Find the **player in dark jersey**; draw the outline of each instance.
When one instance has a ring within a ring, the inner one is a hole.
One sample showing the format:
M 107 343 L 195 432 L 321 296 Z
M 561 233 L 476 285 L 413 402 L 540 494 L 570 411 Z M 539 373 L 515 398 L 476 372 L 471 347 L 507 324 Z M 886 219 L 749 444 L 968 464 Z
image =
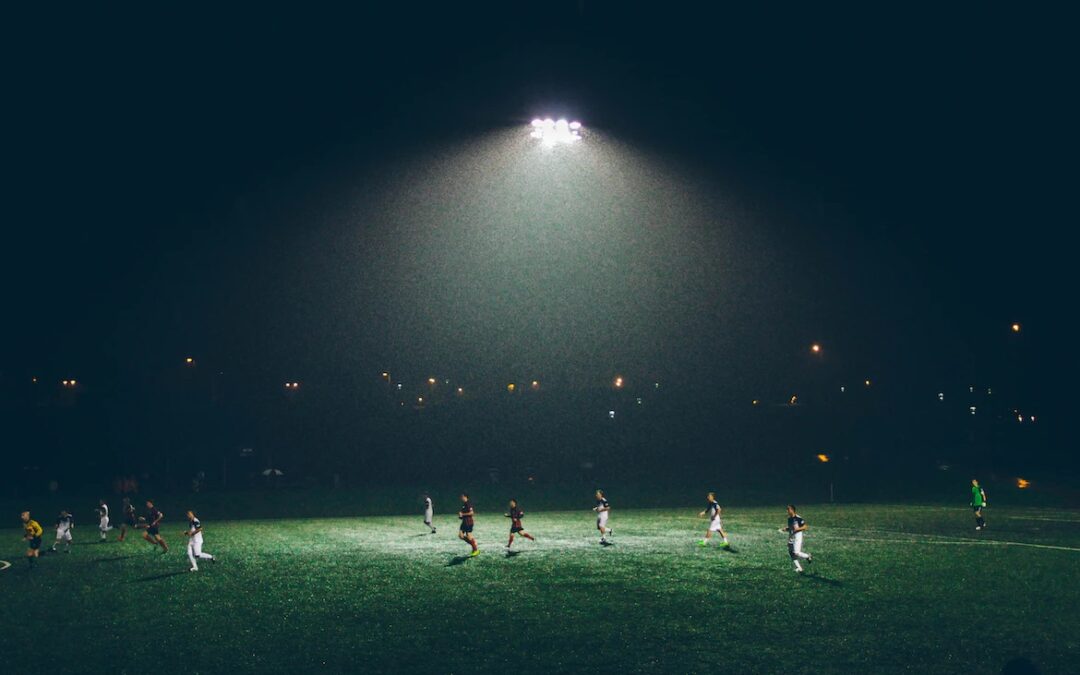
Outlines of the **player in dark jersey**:
M 65 552 L 70 554 L 72 543 L 72 531 L 74 527 L 74 520 L 72 515 L 66 510 L 62 510 L 55 524 L 56 538 L 51 549 L 52 552 L 57 552 L 57 545 L 62 542 L 65 544 Z
M 43 530 L 39 523 L 31 518 L 28 510 L 21 513 L 21 519 L 24 525 L 24 538 L 28 543 L 28 548 L 26 554 L 30 570 L 34 567 L 38 558 L 42 541 Z
M 165 554 L 169 552 L 169 547 L 163 538 L 160 533 L 160 524 L 164 517 L 163 513 L 157 509 L 151 500 L 147 500 L 146 505 L 147 511 L 146 522 L 144 526 L 145 530 L 143 537 L 148 543 L 163 548 L 162 553 Z
M 132 505 L 129 497 L 123 497 L 122 511 L 123 521 L 120 531 L 119 542 L 124 542 L 128 528 L 134 529 L 138 529 L 138 520 L 135 507 Z
M 699 517 L 708 517 L 710 521 L 709 527 L 705 535 L 705 538 L 699 541 L 699 546 L 708 546 L 711 541 L 714 532 L 718 532 L 722 539 L 721 546 L 728 546 L 729 544 L 726 531 L 724 530 L 722 518 L 722 509 L 718 503 L 714 492 L 707 493 L 707 503 L 705 509 L 699 515 Z
M 603 491 L 598 489 L 594 495 L 597 501 L 596 505 L 593 509 L 597 514 L 597 528 L 601 534 L 600 541 L 600 545 L 608 545 L 607 536 L 612 535 L 612 529 L 607 527 L 607 524 L 610 510 L 610 506 Z
M 535 538 L 524 530 L 521 521 L 524 515 L 524 511 L 520 507 L 516 499 L 509 500 L 509 512 L 503 515 L 511 520 L 511 526 L 508 543 L 506 548 L 510 549 L 514 540 L 515 534 L 519 534 L 525 538 L 535 542 Z
M 463 493 L 461 496 L 462 506 L 459 512 L 458 516 L 461 522 L 458 535 L 460 539 L 467 542 L 472 547 L 471 556 L 476 556 L 480 553 L 477 543 L 473 534 L 475 512 L 467 494 Z
M 794 505 L 787 505 L 787 512 L 788 518 L 786 527 L 780 528 L 780 532 L 788 533 L 788 551 L 796 572 L 803 572 L 801 561 L 813 562 L 813 558 L 811 554 L 802 551 L 804 533 L 808 528 L 804 519 L 798 514 Z

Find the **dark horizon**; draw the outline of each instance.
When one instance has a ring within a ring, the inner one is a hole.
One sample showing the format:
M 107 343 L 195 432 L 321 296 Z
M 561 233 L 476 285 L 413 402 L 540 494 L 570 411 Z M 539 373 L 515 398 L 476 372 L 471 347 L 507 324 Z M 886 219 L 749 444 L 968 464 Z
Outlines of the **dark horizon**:
M 428 376 L 458 378 L 486 391 L 535 378 L 571 390 L 595 390 L 616 375 L 676 384 L 697 419 L 757 398 L 775 405 L 798 393 L 809 406 L 868 378 L 913 411 L 945 390 L 992 388 L 1045 423 L 1037 454 L 1050 466 L 1077 468 L 1067 448 L 1068 358 L 1057 317 L 1065 309 L 1066 253 L 1054 240 L 1067 214 L 1061 204 L 1069 158 L 1068 47 L 1046 26 L 988 9 L 877 17 L 815 13 L 757 16 L 715 9 L 692 20 L 676 9 L 655 17 L 594 2 L 549 7 L 567 20 L 537 21 L 535 10 L 439 10 L 420 23 L 403 9 L 300 16 L 270 11 L 259 13 L 27 16 L 13 46 L 22 58 L 13 70 L 7 244 L 4 359 L 0 380 L 19 448 L 46 448 L 20 411 L 36 405 L 25 393 L 32 376 L 54 390 L 67 377 L 136 418 L 155 419 L 176 403 L 156 393 L 165 376 L 182 370 L 183 358 L 267 388 L 252 398 L 278 396 L 281 382 L 299 380 L 326 400 L 363 400 L 383 369 L 419 383 Z M 535 115 L 580 118 L 588 133 L 574 157 L 529 155 L 526 126 Z M 122 420 L 95 436 L 106 446 L 130 435 Z M 323 409 L 321 425 L 338 423 Z

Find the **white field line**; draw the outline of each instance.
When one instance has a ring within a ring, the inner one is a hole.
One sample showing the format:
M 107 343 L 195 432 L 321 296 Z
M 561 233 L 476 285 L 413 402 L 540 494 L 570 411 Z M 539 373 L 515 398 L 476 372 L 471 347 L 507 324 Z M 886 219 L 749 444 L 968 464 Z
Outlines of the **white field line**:
M 896 538 L 845 537 L 844 540 L 887 543 L 911 543 L 935 545 L 1015 546 L 1076 552 L 1080 552 L 1080 548 L 1063 546 L 998 540 L 980 540 L 933 538 L 936 535 L 920 535 L 926 538 L 919 539 L 917 535 L 906 534 Z
M 1007 519 L 1021 520 L 1038 521 L 1065 522 L 1076 523 L 1080 523 L 1080 518 L 1058 518 L 1052 517 L 1030 516 L 1006 516 Z

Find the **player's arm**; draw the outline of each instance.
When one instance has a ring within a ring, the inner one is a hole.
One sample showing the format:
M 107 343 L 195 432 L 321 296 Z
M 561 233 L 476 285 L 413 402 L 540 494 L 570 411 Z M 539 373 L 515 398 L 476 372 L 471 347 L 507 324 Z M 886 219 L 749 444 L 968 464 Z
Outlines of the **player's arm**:
M 805 522 L 800 525 L 798 525 L 791 531 L 796 532 L 803 532 L 808 530 L 808 524 L 807 526 Z
M 164 514 L 159 512 L 158 516 L 153 522 L 148 525 L 152 527 L 154 526 L 158 526 L 161 521 L 162 519 L 163 521 Z
M 981 490 L 983 502 L 983 506 L 988 506 L 988 499 L 985 490 Z

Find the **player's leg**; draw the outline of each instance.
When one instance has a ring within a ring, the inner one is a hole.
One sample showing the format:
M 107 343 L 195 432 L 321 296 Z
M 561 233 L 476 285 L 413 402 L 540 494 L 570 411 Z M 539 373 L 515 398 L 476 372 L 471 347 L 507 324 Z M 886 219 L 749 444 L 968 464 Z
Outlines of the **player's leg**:
M 505 547 L 509 549 L 511 547 L 514 540 L 514 534 L 512 531 L 509 535 L 509 539 L 507 545 Z
M 523 530 L 519 532 L 520 535 L 525 538 L 535 542 L 535 537 L 534 537 L 525 531 Z
M 202 541 L 196 540 L 191 542 L 194 550 L 194 556 L 198 559 L 214 561 L 215 557 L 208 553 L 203 552 L 202 547 Z
M 189 540 L 187 548 L 187 556 L 189 560 L 190 566 L 190 570 L 188 571 L 194 572 L 198 571 L 198 567 L 195 553 L 195 549 L 194 542 L 190 541 Z
M 159 533 L 156 537 L 156 542 L 163 548 L 163 553 L 169 553 L 169 548 L 163 537 Z
M 125 523 L 121 525 L 118 541 L 123 542 L 125 538 L 127 530 L 127 525 Z

